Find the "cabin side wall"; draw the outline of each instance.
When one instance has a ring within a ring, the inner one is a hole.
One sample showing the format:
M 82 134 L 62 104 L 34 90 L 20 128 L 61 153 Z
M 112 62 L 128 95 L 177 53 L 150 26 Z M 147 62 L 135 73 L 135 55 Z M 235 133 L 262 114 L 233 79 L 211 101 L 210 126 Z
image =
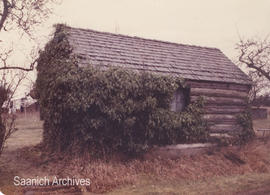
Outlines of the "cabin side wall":
M 190 88 L 190 97 L 191 103 L 200 97 L 198 96 L 203 96 L 206 101 L 204 109 L 204 117 L 208 123 L 209 127 L 211 133 L 226 133 L 231 135 L 241 131 L 241 127 L 237 124 L 237 120 L 236 118 L 237 114 L 243 113 L 247 106 L 247 99 L 250 88 L 248 85 L 244 85 L 236 84 L 208 82 L 188 81 L 187 83 Z

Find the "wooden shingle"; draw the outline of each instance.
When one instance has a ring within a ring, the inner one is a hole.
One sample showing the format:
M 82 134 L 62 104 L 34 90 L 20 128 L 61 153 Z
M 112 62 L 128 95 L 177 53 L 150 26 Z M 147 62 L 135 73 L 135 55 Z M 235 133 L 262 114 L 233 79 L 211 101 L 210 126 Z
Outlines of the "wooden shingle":
M 148 39 L 96 31 L 69 27 L 65 27 L 68 34 L 68 39 L 70 44 L 73 49 L 73 53 L 81 57 L 80 62 L 79 60 L 81 66 L 85 66 L 88 64 L 98 66 L 102 64 L 112 65 L 116 64 L 134 70 L 139 70 L 167 74 L 178 75 L 186 79 L 194 80 L 211 81 L 250 85 L 251 81 L 247 75 L 243 72 L 224 55 L 219 49 L 213 48 L 195 46 Z

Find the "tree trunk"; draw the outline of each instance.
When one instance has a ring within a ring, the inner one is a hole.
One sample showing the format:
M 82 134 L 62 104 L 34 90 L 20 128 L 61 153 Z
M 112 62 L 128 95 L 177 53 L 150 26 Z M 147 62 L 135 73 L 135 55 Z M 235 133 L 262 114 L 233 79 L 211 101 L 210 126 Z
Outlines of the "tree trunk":
M 6 130 L 2 120 L 1 112 L 1 108 L 0 111 L 0 155 L 1 155 L 4 145 L 5 134 Z

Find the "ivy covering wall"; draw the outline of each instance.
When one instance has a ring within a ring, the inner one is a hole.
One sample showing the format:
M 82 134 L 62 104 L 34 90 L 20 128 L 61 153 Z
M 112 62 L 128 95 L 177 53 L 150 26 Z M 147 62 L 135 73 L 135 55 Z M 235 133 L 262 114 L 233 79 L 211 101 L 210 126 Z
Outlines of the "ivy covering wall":
M 179 88 L 184 88 L 184 83 L 182 79 L 147 73 L 140 73 L 121 68 L 110 68 L 104 71 L 90 65 L 86 68 L 81 68 L 77 66 L 78 64 L 76 56 L 72 54 L 72 49 L 69 44 L 66 32 L 64 26 L 58 24 L 54 37 L 40 54 L 37 67 L 38 73 L 36 84 L 36 88 L 41 108 L 41 114 L 44 121 L 44 144 L 53 151 L 66 151 L 83 152 L 87 151 L 98 154 L 107 154 L 113 152 L 122 152 L 128 154 L 138 154 L 146 151 L 155 145 L 161 146 L 169 144 L 204 141 L 208 138 L 207 126 L 201 115 L 203 103 L 201 99 L 187 106 L 183 112 L 179 113 L 170 111 L 170 106 L 174 92 Z
M 242 128 L 242 130 L 238 136 L 237 142 L 238 144 L 242 144 L 246 143 L 250 140 L 255 137 L 255 132 L 253 128 L 253 123 L 251 115 L 251 109 L 248 105 L 246 109 L 243 113 L 237 115 L 237 122 Z

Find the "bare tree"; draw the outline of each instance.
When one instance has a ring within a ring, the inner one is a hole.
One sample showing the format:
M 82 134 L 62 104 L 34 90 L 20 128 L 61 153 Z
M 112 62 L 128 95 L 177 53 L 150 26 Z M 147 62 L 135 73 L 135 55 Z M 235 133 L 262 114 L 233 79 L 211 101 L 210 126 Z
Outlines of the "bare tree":
M 29 36 L 29 38 L 32 38 L 32 30 L 39 24 L 45 21 L 52 12 L 52 8 L 50 6 L 52 2 L 56 3 L 56 0 L 0 0 L 0 33 L 4 31 L 10 31 L 14 30 L 22 35 L 24 34 Z M 29 71 L 33 70 L 36 60 L 29 64 L 29 67 L 22 67 L 18 65 L 12 65 L 5 63 L 7 62 L 6 57 L 9 56 L 12 50 L 8 50 L 0 53 L 0 58 L 2 62 L 0 62 L 0 70 L 7 69 L 16 69 L 25 71 Z M 0 43 L 4 41 L 5 40 L 0 40 Z
M 264 40 L 254 39 L 243 40 L 241 39 L 236 48 L 239 52 L 239 56 L 238 59 L 240 63 L 240 65 L 244 65 L 245 69 L 246 67 L 249 75 L 253 81 L 253 86 L 251 92 L 251 101 L 256 99 L 258 96 L 260 94 L 268 92 L 270 84 L 270 43 L 266 37 Z
M 31 29 L 33 25 L 40 24 L 43 20 L 45 18 L 51 13 L 51 11 L 47 6 L 50 1 L 52 0 L 1 0 L 2 2 L 2 12 L 0 22 L 0 32 L 3 28 L 4 30 L 8 30 L 11 28 L 16 27 L 21 29 L 27 33 L 30 33 Z
M 15 92 L 25 77 L 25 72 L 33 71 L 36 63 L 36 59 L 32 56 L 32 61 L 29 62 L 27 66 L 20 64 L 14 64 L 14 61 L 10 60 L 13 56 L 14 50 L 11 43 L 11 45 L 7 44 L 7 40 L 4 40 L 3 36 L 0 36 L 0 104 L 0 155 L 2 151 L 5 143 L 5 142 L 10 135 L 16 130 L 14 123 L 15 119 L 14 115 L 5 112 L 9 106 L 12 98 Z M 3 35 L 12 32 L 16 32 L 17 35 L 21 37 L 26 36 L 30 40 L 34 40 L 35 35 L 34 30 L 38 25 L 45 21 L 52 12 L 52 3 L 57 3 L 57 0 L 0 0 L 0 35 Z
M 0 156 L 5 146 L 6 140 L 18 129 L 15 127 L 15 123 L 16 115 L 13 113 L 8 113 L 9 107 L 10 104 L 11 106 L 12 99 L 17 89 L 20 85 L 23 80 L 24 78 L 25 80 L 26 75 L 23 71 L 19 71 L 21 72 L 15 74 L 14 77 L 7 82 L 6 74 L 2 74 L 2 80 L 0 80 Z M 11 71 L 9 70 L 3 70 L 6 71 Z
M 266 39 L 261 41 L 259 40 L 253 40 L 249 39 L 251 40 L 245 40 L 247 41 L 240 40 L 240 43 L 237 44 L 237 49 L 241 51 L 240 52 L 239 61 L 244 64 L 249 68 L 256 72 L 256 74 L 260 77 L 265 77 L 270 83 L 270 42 Z

